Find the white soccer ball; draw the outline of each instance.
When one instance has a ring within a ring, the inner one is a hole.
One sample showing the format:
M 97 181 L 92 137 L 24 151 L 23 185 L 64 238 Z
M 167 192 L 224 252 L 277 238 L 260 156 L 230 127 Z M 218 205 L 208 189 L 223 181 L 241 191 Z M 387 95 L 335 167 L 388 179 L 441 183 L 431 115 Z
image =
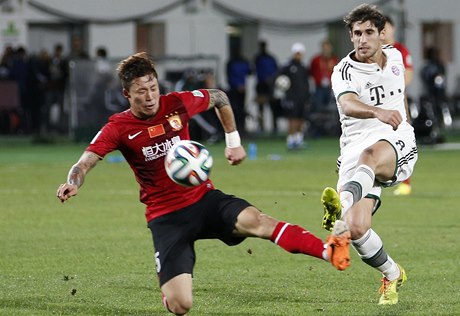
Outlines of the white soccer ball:
M 213 159 L 209 151 L 201 144 L 197 142 L 189 140 L 181 140 L 173 145 L 169 150 L 164 161 L 167 174 L 173 181 L 181 185 L 189 187 L 194 186 L 198 186 L 207 180 L 213 165 Z
M 275 87 L 283 92 L 287 91 L 290 88 L 291 84 L 290 78 L 286 75 L 281 75 L 277 77 L 275 81 Z

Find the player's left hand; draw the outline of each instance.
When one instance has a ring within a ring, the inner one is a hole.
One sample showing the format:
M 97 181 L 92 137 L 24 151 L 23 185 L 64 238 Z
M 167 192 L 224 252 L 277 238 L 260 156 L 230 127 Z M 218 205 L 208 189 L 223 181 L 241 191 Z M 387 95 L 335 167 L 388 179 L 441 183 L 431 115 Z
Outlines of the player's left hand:
M 71 197 L 77 195 L 78 191 L 78 186 L 74 185 L 75 184 L 64 183 L 59 186 L 56 194 L 58 199 L 63 203 L 69 199 Z
M 230 148 L 226 147 L 225 150 L 225 156 L 227 159 L 230 165 L 237 165 L 241 163 L 245 158 L 246 154 L 245 150 L 243 146 L 238 146 L 240 147 Z

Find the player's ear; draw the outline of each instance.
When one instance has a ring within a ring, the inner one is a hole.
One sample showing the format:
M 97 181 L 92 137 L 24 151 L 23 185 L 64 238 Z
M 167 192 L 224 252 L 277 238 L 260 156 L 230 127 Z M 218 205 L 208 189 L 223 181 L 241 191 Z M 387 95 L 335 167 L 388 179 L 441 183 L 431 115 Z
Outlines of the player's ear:
M 386 28 L 384 28 L 384 30 L 383 28 L 381 32 L 380 30 L 380 36 L 379 36 L 381 41 L 384 42 L 386 38 Z
M 128 90 L 124 89 L 122 91 L 123 95 L 125 98 L 129 98 L 130 97 L 129 92 Z
M 353 35 L 351 31 L 349 31 L 350 40 L 353 44 Z

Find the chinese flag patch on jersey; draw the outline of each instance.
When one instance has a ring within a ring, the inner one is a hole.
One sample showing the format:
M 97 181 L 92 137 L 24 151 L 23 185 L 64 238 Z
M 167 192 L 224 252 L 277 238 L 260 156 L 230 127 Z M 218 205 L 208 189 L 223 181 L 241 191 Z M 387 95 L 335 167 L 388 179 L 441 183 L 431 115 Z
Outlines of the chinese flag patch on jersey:
M 152 138 L 165 134 L 165 132 L 164 128 L 162 124 L 157 125 L 148 127 L 148 130 L 150 138 Z

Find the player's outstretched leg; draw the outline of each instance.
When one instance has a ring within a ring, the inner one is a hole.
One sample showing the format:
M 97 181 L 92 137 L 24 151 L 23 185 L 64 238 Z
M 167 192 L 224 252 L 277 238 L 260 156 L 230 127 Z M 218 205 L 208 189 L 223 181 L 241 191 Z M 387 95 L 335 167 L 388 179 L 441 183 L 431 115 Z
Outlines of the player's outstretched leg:
M 391 281 L 384 277 L 382 279 L 382 284 L 379 289 L 379 293 L 381 294 L 378 305 L 392 305 L 398 303 L 398 294 L 399 288 L 407 281 L 407 276 L 405 271 L 398 263 L 398 267 L 400 271 L 400 276 L 396 279 Z
M 349 267 L 350 263 L 349 245 L 351 240 L 351 234 L 346 223 L 341 220 L 336 220 L 333 229 L 332 234 L 328 236 L 327 240 L 328 248 L 328 254 L 331 264 L 339 270 L 344 270 Z
M 326 187 L 323 191 L 321 198 L 321 202 L 323 206 L 324 212 L 322 223 L 322 227 L 331 232 L 337 219 L 340 219 L 341 215 L 341 204 L 340 199 L 338 193 L 334 189 L 330 187 Z
M 338 220 L 332 234 L 327 239 L 325 244 L 321 239 L 298 225 L 294 225 L 284 222 L 279 222 L 271 235 L 270 240 L 285 250 L 291 253 L 301 253 L 322 259 L 331 262 L 333 266 L 340 270 L 346 269 L 349 265 L 349 247 L 351 235 L 345 222 Z

